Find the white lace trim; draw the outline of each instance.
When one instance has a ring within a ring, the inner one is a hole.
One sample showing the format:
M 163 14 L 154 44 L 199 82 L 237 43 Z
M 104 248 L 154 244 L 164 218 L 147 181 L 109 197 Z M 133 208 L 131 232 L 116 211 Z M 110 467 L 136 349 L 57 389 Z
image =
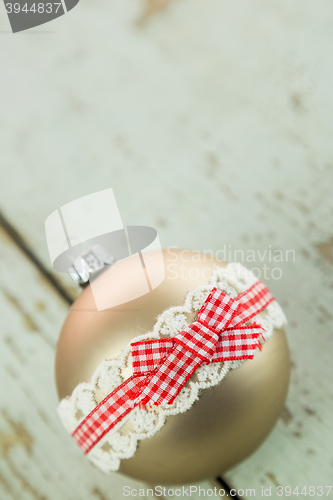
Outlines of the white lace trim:
M 187 411 L 198 398 L 200 390 L 217 385 L 225 376 L 230 369 L 234 369 L 242 365 L 243 361 L 228 361 L 201 365 L 192 376 L 171 405 L 155 406 L 147 410 L 135 408 L 131 411 L 106 434 L 93 448 L 87 455 L 96 466 L 105 472 L 118 471 L 121 460 L 132 457 L 135 453 L 138 441 L 155 435 L 163 426 L 167 417 Z M 209 285 L 201 286 L 188 293 L 183 305 L 172 307 L 164 311 L 159 317 L 152 331 L 146 334 L 136 337 L 132 341 L 140 341 L 150 339 L 173 337 L 194 321 L 195 315 L 199 310 L 211 289 L 215 287 L 234 298 L 252 286 L 257 280 L 253 273 L 237 263 L 230 263 L 224 268 L 217 268 L 213 273 L 209 281 Z M 62 421 L 70 434 L 95 407 L 102 400 L 132 374 L 132 367 L 130 349 L 129 344 L 119 358 L 105 361 L 100 364 L 89 382 L 81 383 L 75 388 L 71 396 L 63 399 L 59 404 L 58 411 Z M 266 331 L 265 336 L 266 342 L 272 335 L 274 328 L 281 328 L 287 321 L 285 316 L 277 301 L 273 301 L 259 314 L 251 320 L 261 324 Z

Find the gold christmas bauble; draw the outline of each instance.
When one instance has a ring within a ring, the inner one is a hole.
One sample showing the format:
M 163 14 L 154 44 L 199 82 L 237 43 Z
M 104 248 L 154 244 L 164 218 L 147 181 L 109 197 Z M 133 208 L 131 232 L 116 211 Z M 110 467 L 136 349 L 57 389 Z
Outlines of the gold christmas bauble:
M 281 413 L 288 390 L 290 373 L 290 358 L 284 330 L 275 330 L 273 335 L 256 354 L 253 360 L 245 360 L 242 366 L 228 372 L 224 379 L 216 386 L 202 391 L 199 398 L 188 411 L 169 417 L 160 431 L 152 437 L 139 441 L 135 455 L 131 458 L 122 460 L 119 472 L 151 484 L 181 484 L 216 477 L 246 458 L 258 447 L 272 430 Z M 166 275 L 162 284 L 145 295 L 118 306 L 98 312 L 90 285 L 85 289 L 72 306 L 62 329 L 57 348 L 55 371 L 58 394 L 60 399 L 70 395 L 78 384 L 89 380 L 102 360 L 117 357 L 132 339 L 151 330 L 159 314 L 169 307 L 178 305 L 183 302 L 187 292 L 201 285 L 207 285 L 214 268 L 226 266 L 223 262 L 207 255 L 189 251 L 172 249 L 163 251 Z M 124 288 L 129 282 L 124 279 Z

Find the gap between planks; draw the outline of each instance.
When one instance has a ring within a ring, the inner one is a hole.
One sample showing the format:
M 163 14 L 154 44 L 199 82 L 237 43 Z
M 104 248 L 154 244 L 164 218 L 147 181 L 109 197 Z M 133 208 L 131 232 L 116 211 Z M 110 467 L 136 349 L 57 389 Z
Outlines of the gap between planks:
M 70 306 L 74 300 L 70 295 L 64 288 L 57 280 L 54 276 L 45 266 L 40 260 L 33 252 L 22 236 L 7 219 L 0 210 L 0 225 L 7 234 L 25 255 L 41 273 L 49 283 L 61 296 Z
M 74 300 L 61 284 L 57 280 L 41 261 L 33 252 L 20 233 L 16 229 L 0 211 L 0 226 L 15 244 L 28 259 L 39 271 L 60 296 L 70 305 L 74 302 Z M 211 481 L 213 485 L 222 486 L 230 497 L 230 491 L 231 489 L 222 477 L 218 477 Z M 232 496 L 237 500 L 242 500 L 237 496 Z

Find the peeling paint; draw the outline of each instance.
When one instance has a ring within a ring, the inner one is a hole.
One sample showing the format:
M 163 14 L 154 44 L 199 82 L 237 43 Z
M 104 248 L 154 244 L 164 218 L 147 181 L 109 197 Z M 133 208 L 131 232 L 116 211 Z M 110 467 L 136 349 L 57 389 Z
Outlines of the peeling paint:
M 281 420 L 283 421 L 285 425 L 289 425 L 293 419 L 293 415 L 292 414 L 288 408 L 289 407 L 285 406 L 282 411 L 282 412 L 280 416 Z
M 17 422 L 10 418 L 4 410 L 2 410 L 1 414 L 6 421 L 10 427 L 12 432 L 8 433 L 4 433 L 0 432 L 0 453 L 4 456 L 6 456 L 11 448 L 15 446 L 22 446 L 26 451 L 28 455 L 31 455 L 32 450 L 32 446 L 34 442 L 33 438 L 29 432 L 26 429 L 22 423 Z
M 137 19 L 136 21 L 136 25 L 141 27 L 145 25 L 150 19 L 152 16 L 165 10 L 172 0 L 144 0 L 144 4 L 142 13 L 141 14 Z
M 280 486 L 280 484 L 277 480 L 275 475 L 274 474 L 269 472 L 270 473 L 266 473 L 267 478 L 276 486 Z
M 317 414 L 317 412 L 311 408 L 304 406 L 303 408 L 306 413 L 310 416 L 316 416 Z
M 30 315 L 26 312 L 17 299 L 17 298 L 8 292 L 4 290 L 2 290 L 3 293 L 6 298 L 11 305 L 15 307 L 15 309 L 19 312 L 23 319 L 26 327 L 29 331 L 35 332 L 39 332 L 39 330 L 37 326 Z
M 21 365 L 25 363 L 25 359 L 19 347 L 11 336 L 6 336 L 5 339 L 4 339 L 6 344 L 17 359 Z
M 98 500 L 110 500 L 110 498 L 105 496 L 104 493 L 101 492 L 99 488 L 95 487 L 91 492 L 94 497 Z
M 330 238 L 330 239 L 321 243 L 316 245 L 316 248 L 321 256 L 325 259 L 328 263 L 333 264 L 333 238 Z

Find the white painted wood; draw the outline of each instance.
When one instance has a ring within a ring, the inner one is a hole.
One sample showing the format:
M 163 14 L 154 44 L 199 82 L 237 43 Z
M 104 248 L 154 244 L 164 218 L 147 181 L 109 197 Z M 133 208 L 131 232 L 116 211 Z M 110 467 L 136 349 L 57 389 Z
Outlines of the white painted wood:
M 56 412 L 57 400 L 53 376 L 54 351 L 58 334 L 68 310 L 67 305 L 9 239 L 4 232 L 0 229 L 0 316 L 1 320 L 0 337 L 0 369 L 1 391 L 0 416 L 0 500 L 75 500 L 112 500 L 124 498 L 134 498 L 123 496 L 125 486 L 138 491 L 142 489 L 146 492 L 151 487 L 115 473 L 106 475 L 93 466 L 85 457 L 63 427 Z M 201 482 L 199 487 L 208 489 L 210 486 L 208 482 Z M 149 494 L 145 497 L 152 500 L 153 496 Z M 194 500 L 200 497 L 193 495 Z
M 284 280 L 288 291 L 283 301 L 289 320 L 288 335 L 293 363 L 291 387 L 285 410 L 273 433 L 258 451 L 247 461 L 225 474 L 224 478 L 237 488 L 255 488 L 258 497 L 262 487 L 267 488 L 272 487 L 272 497 L 277 498 L 277 486 L 291 486 L 293 491 L 298 486 L 300 491 L 306 486 L 332 486 L 333 472 L 333 460 L 332 445 L 333 429 L 332 422 L 333 402 L 332 379 L 332 338 L 333 322 L 332 309 L 333 297 L 331 284 L 332 275 L 329 271 L 325 278 L 323 274 L 324 262 L 319 261 L 315 270 L 310 263 L 303 262 Z M 333 497 L 333 487 L 328 498 Z
M 99 500 L 113 498 L 122 498 L 122 489 L 124 485 L 139 486 L 135 482 L 115 474 L 107 476 L 91 465 L 86 459 L 64 430 L 56 411 L 57 401 L 53 377 L 54 350 L 59 330 L 69 308 L 58 296 L 36 270 L 1 232 L 0 237 L 0 259 L 1 293 L 0 309 L 1 325 L 0 374 L 1 382 L 0 444 L 1 455 L 0 466 L 0 499 L 86 499 Z
M 152 224 L 159 228 L 163 245 L 218 249 L 225 243 L 240 249 L 258 242 L 264 247 L 269 243 L 288 248 L 308 247 L 308 238 L 315 242 L 323 240 L 331 229 L 329 214 L 332 174 L 331 121 L 333 68 L 328 53 L 333 41 L 330 19 L 331 5 L 328 0 L 313 3 L 278 1 L 266 3 L 261 0 L 225 2 L 218 0 L 174 0 L 142 26 L 137 28 L 135 21 L 142 12 L 142 1 L 106 2 L 93 6 L 81 0 L 80 4 L 69 14 L 47 26 L 56 33 L 7 37 L 0 46 L 1 61 L 6 70 L 2 75 L 0 157 L 5 178 L 0 187 L 2 209 L 45 263 L 49 264 L 43 228 L 45 219 L 55 208 L 78 197 L 112 186 L 125 224 Z
M 45 265 L 49 266 L 43 226 L 45 218 L 56 208 L 76 198 L 112 186 L 125 224 L 151 225 L 158 228 L 163 247 L 171 245 L 195 249 L 260 250 L 252 267 L 280 267 L 283 278 L 266 282 L 283 306 L 289 318 L 288 332 L 294 366 L 292 384 L 284 418 L 258 453 L 226 476 L 239 489 L 280 484 L 285 486 L 330 484 L 332 476 L 332 391 L 331 387 L 333 256 L 332 210 L 333 160 L 331 134 L 333 105 L 331 56 L 333 41 L 331 3 L 327 0 L 312 2 L 279 0 L 265 1 L 174 0 L 157 5 L 157 1 L 89 2 L 83 0 L 70 14 L 36 31 L 55 31 L 47 34 L 1 36 L 0 47 L 2 66 L 0 104 L 0 160 L 2 179 L 0 186 L 0 208 Z M 48 326 L 44 330 L 45 313 L 37 313 L 44 334 L 29 338 L 38 365 L 39 354 L 54 346 L 58 329 L 51 321 L 57 310 L 63 319 L 65 310 L 54 293 L 49 289 Z M 21 387 L 22 373 L 29 379 L 30 367 L 23 372 L 19 360 L 25 354 L 9 343 L 4 345 L 11 357 L 6 367 L 17 375 L 3 375 L 12 384 L 10 394 L 20 394 L 21 416 L 26 400 Z M 276 264 L 269 259 L 269 250 L 295 250 L 296 259 Z M 92 488 L 95 483 L 84 474 L 88 467 L 75 451 L 67 452 L 68 440 L 58 452 L 73 454 L 80 463 L 81 478 Z M 52 376 L 47 362 L 39 390 L 49 398 Z M 10 282 L 14 298 L 21 286 L 20 275 Z M 35 468 L 34 484 L 45 485 L 42 473 Z M 35 279 L 33 287 L 43 297 L 45 286 Z M 52 399 L 47 400 L 48 418 L 54 420 Z M 8 29 L 4 12 L 0 10 L 0 29 Z M 49 496 L 63 491 L 60 480 Z M 41 439 L 35 449 L 46 451 L 46 444 Z M 68 278 L 62 280 L 75 296 Z M 53 435 L 62 443 L 60 428 Z M 24 449 L 18 459 L 27 460 Z M 68 474 L 68 461 L 61 470 Z

